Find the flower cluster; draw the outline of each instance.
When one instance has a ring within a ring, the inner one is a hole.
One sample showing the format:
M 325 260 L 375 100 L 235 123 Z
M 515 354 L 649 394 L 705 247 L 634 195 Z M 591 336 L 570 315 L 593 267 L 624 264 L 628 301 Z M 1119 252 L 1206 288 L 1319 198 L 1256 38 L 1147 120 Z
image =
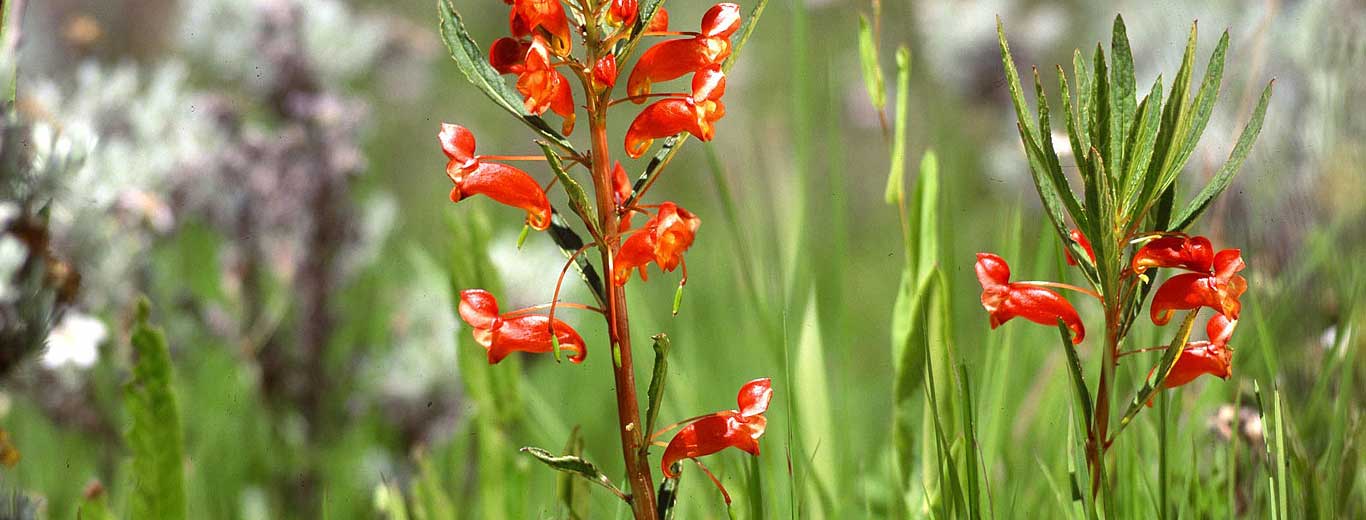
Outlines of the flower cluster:
M 578 332 L 555 317 L 557 308 L 574 308 L 603 314 L 612 348 L 624 453 L 638 518 L 655 511 L 645 500 L 650 493 L 650 475 L 640 434 L 625 316 L 624 287 L 636 271 L 645 282 L 649 263 L 668 273 L 681 267 L 680 292 L 688 277 L 684 254 L 693 244 L 702 219 L 671 200 L 652 205 L 640 203 L 662 167 L 656 167 L 634 185 L 625 165 L 611 161 L 612 142 L 607 136 L 608 109 L 641 106 L 624 133 L 624 153 L 631 158 L 643 157 L 656 139 L 688 134 L 702 141 L 712 141 L 725 110 L 726 71 L 737 45 L 731 41 L 742 26 L 741 10 L 735 3 L 718 3 L 706 11 L 696 32 L 670 32 L 668 12 L 659 7 L 644 12 L 637 0 L 603 0 L 585 3 L 556 0 L 504 0 L 509 6 L 509 34 L 492 42 L 487 57 L 493 81 L 500 75 L 515 75 L 515 89 L 523 101 L 517 115 L 541 116 L 551 111 L 563 120 L 559 134 L 538 124 L 534 126 L 553 141 L 538 155 L 477 155 L 474 133 L 462 125 L 443 123 L 437 138 L 447 159 L 446 174 L 453 185 L 449 199 L 457 203 L 477 194 L 526 212 L 526 228 L 546 231 L 569 256 L 549 303 L 502 313 L 494 294 L 478 288 L 462 291 L 458 311 L 493 365 L 515 352 L 568 354 L 572 363 L 584 362 L 588 348 Z M 763 415 L 773 394 L 768 378 L 748 382 L 741 390 L 738 409 L 719 412 L 687 421 L 667 446 L 662 462 L 665 477 L 676 478 L 675 462 L 693 459 L 733 446 L 755 455 L 766 423 Z M 599 307 L 558 301 L 565 273 L 578 264 L 598 300 Z M 556 215 L 546 190 L 561 183 L 592 241 L 577 238 L 574 229 Z M 585 121 L 592 135 L 592 152 L 580 153 L 564 137 L 571 135 L 577 121 Z M 515 161 L 547 161 L 557 175 L 543 182 L 510 163 Z M 608 281 L 600 287 L 591 262 L 579 257 L 590 248 L 598 249 Z M 628 62 L 641 39 L 664 38 L 643 50 L 628 73 L 617 66 Z M 654 92 L 659 84 L 687 77 L 688 87 L 678 92 Z M 592 198 L 573 174 L 578 166 L 591 171 Z M 625 98 L 611 99 L 622 74 L 627 74 Z M 463 31 L 457 20 L 443 19 L 449 30 Z M 464 60 L 478 60 L 483 56 L 465 49 Z M 638 226 L 632 221 L 637 214 L 645 218 Z M 589 114 L 581 120 L 576 112 L 582 108 Z M 582 53 L 573 53 L 578 36 Z
M 1217 312 L 1207 323 L 1208 340 L 1188 342 L 1163 383 L 1164 389 L 1185 385 L 1203 373 L 1222 378 L 1229 378 L 1232 352 L 1227 346 L 1241 310 L 1240 298 L 1247 288 L 1246 279 L 1237 273 L 1245 268 L 1239 249 L 1226 249 L 1216 252 L 1208 238 L 1177 233 L 1159 233 L 1146 236 L 1147 241 L 1134 252 L 1129 267 L 1121 276 L 1146 281 L 1148 271 L 1155 268 L 1170 268 L 1188 271 L 1171 277 L 1158 288 L 1153 297 L 1150 309 L 1150 320 L 1157 325 L 1166 325 L 1177 310 L 1196 310 L 1205 306 Z M 1081 343 L 1086 332 L 1074 305 L 1050 287 L 1074 290 L 1099 298 L 1096 292 L 1062 283 L 1029 281 L 1010 283 L 1010 268 L 1001 257 L 990 253 L 978 253 L 975 270 L 983 289 L 981 299 L 983 307 L 988 311 L 992 329 L 1017 316 L 1040 324 L 1053 325 L 1060 320 L 1072 331 L 1074 343 Z M 1077 230 L 1072 230 L 1069 237 L 1095 260 L 1090 240 Z M 1068 264 L 1076 265 L 1076 261 L 1068 252 Z

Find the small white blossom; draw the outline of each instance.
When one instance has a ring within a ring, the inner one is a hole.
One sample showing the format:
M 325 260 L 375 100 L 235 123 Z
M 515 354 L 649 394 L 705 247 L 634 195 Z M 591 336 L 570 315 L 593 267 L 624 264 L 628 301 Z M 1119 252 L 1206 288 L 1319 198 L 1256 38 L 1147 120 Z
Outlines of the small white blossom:
M 50 368 L 58 368 L 69 364 L 83 369 L 92 366 L 98 358 L 98 346 L 107 338 L 107 330 L 104 324 L 98 319 L 78 312 L 68 311 L 57 326 L 50 331 L 47 340 L 47 347 L 41 361 L 44 366 Z

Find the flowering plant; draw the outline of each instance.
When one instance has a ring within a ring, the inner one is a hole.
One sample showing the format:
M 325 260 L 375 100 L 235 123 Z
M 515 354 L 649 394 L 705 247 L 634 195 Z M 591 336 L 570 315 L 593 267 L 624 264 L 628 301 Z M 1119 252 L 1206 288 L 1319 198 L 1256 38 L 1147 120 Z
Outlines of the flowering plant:
M 555 316 L 558 310 L 569 308 L 602 314 L 609 339 L 623 459 L 630 492 L 620 490 L 594 465 L 573 455 L 558 456 L 538 448 L 522 449 L 545 463 L 605 487 L 631 506 L 637 520 L 667 515 L 672 505 L 669 481 L 661 485 L 657 501 L 648 454 L 654 439 L 677 427 L 682 427 L 666 448 L 660 468 L 666 480 L 678 479 L 683 459 L 694 460 L 732 446 L 755 455 L 766 424 L 763 414 L 773 393 L 769 379 L 757 379 L 741 387 L 738 410 L 717 412 L 665 428 L 647 438 L 643 433 L 653 431 L 663 388 L 666 337 L 656 335 L 656 368 L 643 428 L 636 389 L 625 288 L 636 270 L 644 283 L 651 263 L 666 273 L 683 268 L 672 310 L 676 315 L 687 278 L 685 254 L 694 241 L 702 219 L 673 201 L 645 205 L 641 201 L 688 136 L 710 142 L 723 116 L 726 75 L 767 2 L 759 0 L 746 20 L 738 4 L 718 3 L 704 12 L 697 31 L 671 31 L 662 0 L 508 0 L 510 35 L 496 39 L 486 55 L 468 34 L 456 10 L 445 0 L 440 5 L 443 38 L 464 75 L 491 99 L 539 134 L 540 155 L 478 155 L 474 131 L 464 125 L 443 123 L 437 137 L 447 159 L 446 174 L 451 183 L 450 201 L 460 203 L 478 194 L 526 213 L 522 241 L 533 231 L 545 231 L 568 257 L 547 304 L 503 312 L 492 293 L 476 287 L 462 290 L 458 311 L 493 366 L 514 352 L 552 354 L 557 361 L 567 349 L 570 363 L 582 363 L 591 350 L 581 335 Z M 665 143 L 633 184 L 623 163 L 613 161 L 614 141 L 608 137 L 608 118 L 612 108 L 635 111 L 620 148 L 630 158 L 642 158 L 659 138 Z M 577 268 L 596 300 L 595 305 L 561 302 L 558 295 L 569 268 Z M 549 191 L 558 183 L 589 240 L 585 240 L 555 207 Z M 641 52 L 626 80 L 627 97 L 613 99 L 614 89 L 642 39 L 664 38 Z M 543 162 L 553 176 L 543 182 L 511 162 Z M 568 138 L 579 126 L 587 126 L 592 147 L 581 152 Z M 659 85 L 684 77 L 690 80 L 683 92 L 668 91 Z M 729 505 L 730 498 L 714 474 L 696 462 L 719 488 Z M 576 166 L 589 171 L 587 186 L 574 176 Z M 549 111 L 561 119 L 557 129 L 541 118 Z M 599 253 L 597 266 L 583 254 L 594 248 Z M 516 75 L 515 88 L 508 88 L 501 75 Z M 633 221 L 636 215 L 647 217 L 638 227 Z M 598 272 L 611 275 L 605 284 Z
M 1177 180 L 1207 124 L 1219 91 L 1229 37 L 1226 31 L 1209 61 L 1206 73 L 1193 99 L 1191 89 L 1197 33 L 1192 25 L 1182 64 L 1163 103 L 1163 79 L 1160 75 L 1146 96 L 1137 100 L 1133 61 L 1123 19 L 1115 18 L 1110 62 L 1098 45 L 1090 69 L 1079 50 L 1074 56 L 1075 102 L 1064 69 L 1057 67 L 1067 137 L 1083 189 L 1083 197 L 1075 195 L 1053 144 L 1049 106 L 1036 68 L 1034 74 L 1038 119 L 1030 117 L 1015 64 L 998 20 L 999 45 L 1020 134 L 1040 199 L 1071 265 L 1076 266 L 1090 287 L 1043 281 L 1011 281 L 1007 261 L 992 253 L 978 253 L 975 268 L 982 287 L 981 300 L 994 328 L 1016 317 L 1059 327 L 1076 393 L 1091 500 L 1099 500 L 1101 508 L 1112 511 L 1108 493 L 1106 454 L 1118 435 L 1160 390 L 1184 385 L 1205 374 L 1228 378 L 1233 355 L 1229 343 L 1240 313 L 1240 297 L 1247 287 L 1240 249 L 1216 250 L 1208 238 L 1185 233 L 1230 183 L 1260 131 L 1271 91 L 1269 84 L 1225 164 L 1185 207 L 1178 204 Z M 1079 365 L 1078 349 L 1086 337 L 1084 321 L 1073 305 L 1054 289 L 1070 290 L 1097 301 L 1104 315 L 1104 332 L 1100 339 L 1101 370 L 1093 394 Z M 1163 282 L 1152 295 L 1149 318 L 1155 326 L 1166 326 L 1177 311 L 1187 311 L 1169 345 L 1148 349 L 1126 349 L 1131 331 L 1162 268 L 1182 271 Z M 1112 429 L 1115 371 L 1122 358 L 1149 351 L 1162 353 Z M 1206 340 L 1189 340 L 1200 310 L 1210 309 Z

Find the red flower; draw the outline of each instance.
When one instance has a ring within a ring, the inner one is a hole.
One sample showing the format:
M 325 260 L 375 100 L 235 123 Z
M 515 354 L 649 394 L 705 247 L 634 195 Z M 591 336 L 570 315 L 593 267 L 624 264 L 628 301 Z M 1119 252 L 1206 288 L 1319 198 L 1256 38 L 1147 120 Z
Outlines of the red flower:
M 1077 312 L 1067 300 L 1057 293 L 1043 287 L 1021 283 L 1009 283 L 1010 271 L 1008 264 L 999 256 L 989 253 L 978 253 L 975 267 L 978 279 L 983 288 L 981 299 L 983 307 L 988 311 L 992 330 L 1016 316 L 1044 325 L 1055 325 L 1060 318 L 1072 332 L 1074 345 L 1081 343 L 1085 334 L 1084 327 Z
M 676 477 L 671 468 L 677 461 L 714 454 L 728 447 L 734 447 L 756 456 L 760 453 L 758 438 L 764 434 L 766 426 L 765 413 L 773 394 L 769 377 L 751 381 L 742 386 L 737 397 L 738 409 L 721 411 L 702 417 L 681 428 L 667 446 L 661 460 L 663 474 L 670 479 Z
M 1069 238 L 1080 245 L 1085 251 L 1093 263 L 1095 262 L 1095 256 L 1093 248 L 1088 239 L 1077 229 L 1072 229 L 1069 233 Z M 1075 259 L 1072 255 L 1070 249 L 1065 247 L 1064 250 L 1067 264 L 1073 266 L 1078 265 Z
M 444 152 L 449 159 L 446 169 L 448 177 L 455 184 L 449 195 L 452 202 L 458 202 L 469 196 L 482 194 L 503 204 L 523 209 L 528 213 L 527 224 L 539 231 L 549 228 L 551 217 L 551 205 L 539 184 L 526 172 L 506 164 L 482 162 L 474 153 L 476 143 L 472 132 L 462 126 L 443 123 L 438 137 Z
M 571 46 L 571 33 L 567 17 L 560 0 L 504 0 L 513 6 L 508 19 L 513 37 L 522 38 L 535 35 L 536 29 L 541 29 L 552 38 L 552 42 L 558 53 L 562 55 L 568 52 Z
M 614 54 L 608 53 L 597 61 L 594 66 L 592 71 L 595 88 L 602 89 L 610 88 L 614 86 L 618 75 L 617 63 Z
M 720 3 L 709 9 L 702 19 L 701 32 L 692 38 L 668 40 L 655 45 L 642 54 L 628 81 L 628 95 L 634 97 L 649 94 L 652 83 L 671 80 L 699 70 L 711 65 L 720 65 L 731 53 L 730 36 L 739 29 L 741 19 L 739 6 L 732 3 Z M 667 16 L 661 13 L 655 19 L 657 24 L 662 15 L 667 24 Z M 643 98 L 638 98 L 638 103 L 643 102 Z
M 581 363 L 586 357 L 586 347 L 583 340 L 576 331 L 562 321 L 539 315 L 519 315 L 515 313 L 500 315 L 497 301 L 491 293 L 481 289 L 462 290 L 458 311 L 462 319 L 473 328 L 473 339 L 487 350 L 489 364 L 496 364 L 512 352 L 548 353 L 555 347 L 550 335 L 552 327 L 562 350 L 566 349 L 575 352 L 569 359 L 572 363 Z
M 1154 295 L 1150 311 L 1152 322 L 1160 326 L 1168 323 L 1176 310 L 1185 310 L 1209 307 L 1233 319 L 1238 319 L 1241 307 L 1239 299 L 1247 288 L 1246 279 L 1236 273 L 1246 268 L 1239 249 L 1224 249 L 1214 255 L 1212 262 L 1204 264 L 1199 252 L 1201 246 L 1194 247 L 1182 248 L 1188 255 L 1178 255 L 1165 259 L 1175 264 L 1181 261 L 1183 267 L 1205 267 L 1197 272 L 1183 274 L 1172 277 L 1160 286 Z M 1158 258 L 1154 254 L 1145 258 Z M 1164 267 L 1168 264 L 1153 264 Z
M 633 192 L 633 186 L 626 171 L 622 166 L 620 162 L 616 162 L 612 174 L 612 185 L 615 204 L 619 205 L 624 203 L 630 196 Z M 627 220 L 628 225 L 630 220 Z
M 527 111 L 535 115 L 541 115 L 548 109 L 563 117 L 562 132 L 567 135 L 572 133 L 575 120 L 575 109 L 571 84 L 567 78 L 552 66 L 545 40 L 537 36 L 532 41 L 525 56 L 524 69 L 519 75 L 516 88 L 524 97 L 524 105 Z
M 710 141 L 715 135 L 714 123 L 723 117 L 725 112 L 724 104 L 717 100 L 705 100 L 698 103 L 691 98 L 669 98 L 657 102 L 646 107 L 633 121 L 626 134 L 625 147 L 627 155 L 633 158 L 639 158 L 648 150 L 654 139 L 676 135 L 685 131 L 702 141 Z
M 1163 387 L 1168 389 L 1184 385 L 1204 374 L 1226 379 L 1231 375 L 1232 350 L 1227 348 L 1227 344 L 1238 322 L 1222 314 L 1216 314 L 1208 321 L 1206 329 L 1209 340 L 1189 342 L 1164 380 Z
M 527 54 L 530 49 L 531 42 L 510 37 L 502 37 L 494 41 L 490 48 L 490 65 L 501 74 L 520 74 L 526 70 L 525 63 Z
M 1135 274 L 1142 275 L 1148 268 L 1161 267 L 1175 267 L 1197 272 L 1209 272 L 1212 266 L 1214 254 L 1213 246 L 1207 238 L 1200 236 L 1191 237 L 1183 235 L 1168 235 L 1153 240 L 1142 246 L 1135 254 L 1132 260 L 1131 269 Z
M 611 0 L 607 14 L 609 23 L 618 26 L 628 26 L 634 24 L 638 13 L 638 0 Z
M 666 9 L 660 6 L 657 10 L 644 31 L 649 32 L 667 32 L 669 23 L 669 15 Z
M 613 260 L 613 280 L 618 285 L 623 285 L 629 280 L 632 269 L 639 269 L 641 280 L 647 280 L 646 267 L 652 260 L 662 271 L 671 272 L 682 262 L 682 255 L 693 243 L 696 231 L 700 224 L 700 219 L 693 214 L 671 202 L 663 202 L 655 216 L 648 220 L 642 228 L 625 240 Z

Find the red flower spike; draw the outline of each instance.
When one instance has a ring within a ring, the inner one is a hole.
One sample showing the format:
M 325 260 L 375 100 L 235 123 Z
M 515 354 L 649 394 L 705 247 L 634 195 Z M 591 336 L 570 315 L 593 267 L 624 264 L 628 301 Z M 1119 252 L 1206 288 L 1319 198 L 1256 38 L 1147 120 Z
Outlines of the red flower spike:
M 671 136 L 686 131 L 702 141 L 709 141 L 715 136 L 714 122 L 724 117 L 724 105 L 718 101 L 695 102 L 691 99 L 668 98 L 657 102 L 646 107 L 633 121 L 626 134 L 625 145 L 627 155 L 633 158 L 639 158 L 648 150 L 654 139 Z
M 592 71 L 595 87 L 600 90 L 607 89 L 614 86 L 618 75 L 617 63 L 614 54 L 609 53 L 598 60 L 595 64 Z
M 634 24 L 638 13 L 638 0 L 612 0 L 607 13 L 609 23 L 618 26 L 628 26 Z
M 564 118 L 562 132 L 567 135 L 572 133 L 575 120 L 575 109 L 571 84 L 565 76 L 553 68 L 545 40 L 537 36 L 532 40 L 525 57 L 525 69 L 519 76 L 516 88 L 524 97 L 524 108 L 533 115 L 542 115 L 548 108 Z
M 486 349 L 489 363 L 496 364 L 513 352 L 548 353 L 555 347 L 550 335 L 552 327 L 561 349 L 573 352 L 569 359 L 573 363 L 581 363 L 586 357 L 586 346 L 580 335 L 572 328 L 560 320 L 538 315 L 523 315 L 508 317 L 498 316 L 496 299 L 488 292 L 480 289 L 462 290 L 458 314 L 472 327 L 474 340 Z
M 647 280 L 646 266 L 653 260 L 662 271 L 669 272 L 675 270 L 682 261 L 682 255 L 693 243 L 696 231 L 700 224 L 700 218 L 671 202 L 663 202 L 655 216 L 649 219 L 641 229 L 626 239 L 613 260 L 613 280 L 618 285 L 624 285 L 629 279 L 632 269 L 639 269 L 642 280 Z
M 738 5 L 730 3 L 721 3 L 712 7 L 703 17 L 701 34 L 692 38 L 669 40 L 656 44 L 642 54 L 628 81 L 628 94 L 639 103 L 644 102 L 642 96 L 649 94 L 653 83 L 672 80 L 712 65 L 721 65 L 731 52 L 730 36 L 740 27 L 740 13 Z
M 560 0 L 516 0 L 509 3 L 513 5 L 509 21 L 513 36 L 523 38 L 534 35 L 537 28 L 544 30 L 551 38 L 557 54 L 562 55 L 567 54 L 572 44 L 569 22 Z
M 1149 315 L 1156 325 L 1166 325 L 1177 310 L 1189 310 L 1201 307 L 1209 307 L 1234 320 L 1238 319 L 1241 307 L 1239 299 L 1247 288 L 1246 279 L 1236 273 L 1246 268 L 1239 249 L 1224 249 L 1215 255 L 1212 262 L 1212 271 L 1201 273 L 1188 273 L 1175 276 L 1163 283 L 1154 295 Z
M 1009 283 L 1010 271 L 1008 264 L 999 256 L 991 253 L 978 253 L 975 267 L 978 279 L 983 288 L 981 299 L 983 307 L 988 311 L 992 330 L 1017 316 L 1042 325 L 1055 325 L 1060 318 L 1072 332 L 1074 345 L 1081 343 L 1085 335 L 1084 327 L 1077 312 L 1067 300 L 1054 291 L 1038 286 L 1015 283 Z
M 766 429 L 766 419 L 763 415 L 772 397 L 771 379 L 764 378 L 751 381 L 742 387 L 737 398 L 739 408 L 735 410 L 724 410 L 703 417 L 682 427 L 667 446 L 660 461 L 665 477 L 672 478 L 678 476 L 670 471 L 673 464 L 684 459 L 696 458 L 716 453 L 728 447 L 734 447 L 756 456 L 761 452 L 758 441 Z
M 1069 238 L 1080 245 L 1094 264 L 1095 256 L 1093 248 L 1088 239 L 1077 229 L 1072 229 L 1069 233 Z M 1070 248 L 1064 248 L 1066 263 L 1071 266 L 1076 266 L 1077 262 L 1071 253 Z
M 503 37 L 494 41 L 490 48 L 490 65 L 501 74 L 520 74 L 526 70 L 525 63 L 525 58 L 531 46 L 530 42 L 509 37 Z
M 1182 235 L 1170 235 L 1155 239 L 1142 246 L 1134 255 L 1130 269 L 1136 274 L 1143 274 L 1147 269 L 1156 267 L 1179 268 L 1202 273 L 1209 272 L 1212 266 L 1214 251 L 1212 244 L 1207 238 L 1200 236 L 1190 237 Z
M 458 202 L 472 195 L 484 195 L 500 203 L 522 209 L 528 213 L 527 222 L 533 229 L 544 230 L 549 227 L 552 213 L 550 203 L 538 183 L 526 172 L 506 164 L 481 162 L 475 154 L 475 140 L 473 134 L 462 126 L 443 123 L 439 136 L 443 151 L 450 159 L 446 168 L 446 173 L 454 185 L 450 193 L 451 202 Z

